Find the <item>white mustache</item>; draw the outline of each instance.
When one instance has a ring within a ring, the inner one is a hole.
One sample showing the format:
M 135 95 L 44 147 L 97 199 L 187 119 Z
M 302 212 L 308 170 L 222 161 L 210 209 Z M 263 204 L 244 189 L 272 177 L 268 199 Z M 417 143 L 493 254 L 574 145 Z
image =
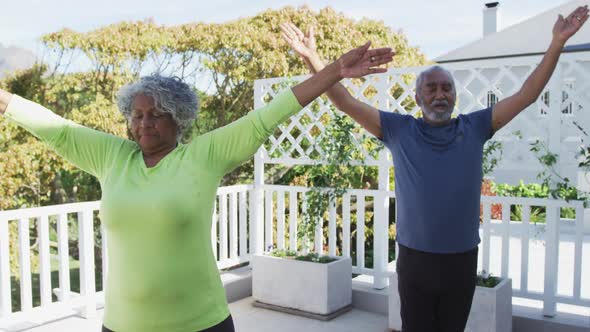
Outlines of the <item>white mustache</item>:
M 446 101 L 436 101 L 431 104 L 432 107 L 440 106 L 444 106 L 448 107 L 449 105 L 450 104 Z

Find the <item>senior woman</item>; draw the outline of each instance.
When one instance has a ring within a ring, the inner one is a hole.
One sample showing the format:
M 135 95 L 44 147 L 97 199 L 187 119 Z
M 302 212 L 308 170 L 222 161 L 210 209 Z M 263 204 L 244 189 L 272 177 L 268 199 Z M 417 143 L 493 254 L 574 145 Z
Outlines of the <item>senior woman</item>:
M 0 89 L 0 113 L 44 141 L 59 154 L 83 170 L 97 177 L 102 189 L 100 214 L 109 240 L 109 265 L 103 331 L 130 332 L 156 332 L 235 331 L 210 241 L 212 212 L 219 182 L 226 173 L 250 158 L 280 123 L 294 114 L 344 77 L 358 77 L 386 70 L 375 67 L 392 61 L 391 49 L 370 49 L 368 44 L 350 51 L 307 80 L 280 94 L 267 105 L 226 126 L 197 137 L 186 145 L 179 143 L 179 138 L 189 129 L 198 109 L 198 99 L 189 86 L 179 80 L 156 75 L 142 78 L 137 82 L 122 88 L 118 97 L 118 107 L 128 122 L 132 141 L 84 127 L 62 118 L 42 106 Z

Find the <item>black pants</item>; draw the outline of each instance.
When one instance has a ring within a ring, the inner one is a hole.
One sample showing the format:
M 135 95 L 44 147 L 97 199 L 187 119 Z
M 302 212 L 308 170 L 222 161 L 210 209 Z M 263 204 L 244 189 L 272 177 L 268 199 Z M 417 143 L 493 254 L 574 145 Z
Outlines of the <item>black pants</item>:
M 455 332 L 464 331 L 469 314 L 475 289 L 478 251 L 478 247 L 465 253 L 451 254 L 437 254 L 418 251 L 399 245 L 399 254 L 397 260 L 398 286 L 401 305 L 402 332 Z
M 230 314 L 225 320 L 218 324 L 204 330 L 198 331 L 196 332 L 235 332 L 232 316 Z M 103 325 L 102 330 L 102 332 L 114 332 Z M 166 331 L 161 331 L 164 332 Z

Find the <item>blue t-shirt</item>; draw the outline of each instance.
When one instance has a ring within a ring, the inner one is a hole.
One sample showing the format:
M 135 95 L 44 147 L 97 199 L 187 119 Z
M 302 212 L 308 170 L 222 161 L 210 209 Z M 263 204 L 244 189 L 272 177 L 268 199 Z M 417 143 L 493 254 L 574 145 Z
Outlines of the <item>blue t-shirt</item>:
M 479 242 L 479 219 L 482 171 L 483 145 L 492 135 L 492 109 L 488 108 L 452 119 L 448 125 L 440 127 L 429 126 L 423 119 L 417 119 L 412 116 L 380 111 L 380 118 L 384 143 L 392 153 L 395 170 L 395 185 L 397 218 L 396 227 L 398 243 L 413 249 L 433 253 L 456 253 L 468 251 L 476 247 Z

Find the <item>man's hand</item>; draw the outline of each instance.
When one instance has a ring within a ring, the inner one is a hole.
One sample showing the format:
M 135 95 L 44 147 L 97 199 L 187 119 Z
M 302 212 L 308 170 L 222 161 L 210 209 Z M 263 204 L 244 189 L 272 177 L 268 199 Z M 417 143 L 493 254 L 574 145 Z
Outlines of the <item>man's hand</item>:
M 341 68 L 342 77 L 347 78 L 355 78 L 370 74 L 386 72 L 386 68 L 378 68 L 378 66 L 391 62 L 394 54 L 390 48 L 382 48 L 369 50 L 370 43 L 368 43 L 343 55 L 337 61 Z M 322 62 L 317 52 L 316 44 L 313 27 L 309 27 L 307 35 L 292 23 L 288 22 L 281 24 L 281 36 L 298 55 L 303 59 L 313 72 L 317 72 L 323 68 Z
M 541 62 L 530 75 L 517 93 L 497 103 L 492 114 L 492 127 L 494 132 L 497 131 L 508 123 L 522 111 L 536 100 L 549 80 L 557 64 L 561 52 L 566 41 L 579 30 L 588 18 L 588 6 L 580 6 L 564 19 L 560 14 L 553 28 L 553 39 Z
M 585 6 L 581 6 L 576 9 L 565 18 L 560 14 L 553 28 L 553 36 L 554 40 L 562 44 L 565 44 L 569 38 L 575 34 L 583 25 L 589 17 L 589 10 L 587 5 Z
M 316 44 L 313 27 L 310 27 L 307 34 L 305 34 L 291 22 L 289 22 L 280 24 L 282 38 L 284 39 L 295 52 L 305 60 L 307 60 L 312 56 L 316 55 Z
M 370 42 L 347 53 L 339 58 L 335 63 L 340 77 L 360 77 L 365 75 L 374 73 L 385 72 L 386 68 L 376 68 L 378 66 L 392 61 L 394 53 L 388 48 L 369 50 Z M 359 101 L 351 96 L 348 90 L 339 83 L 335 83 L 327 92 L 330 101 L 339 109 L 351 117 L 368 131 L 380 139 L 383 136 L 381 128 L 379 111 L 372 106 Z M 317 52 L 315 38 L 313 28 L 309 28 L 307 34 L 305 34 L 293 24 L 289 22 L 281 24 L 281 33 L 282 37 L 289 45 L 303 60 L 313 73 L 319 72 L 325 68 L 325 64 Z

